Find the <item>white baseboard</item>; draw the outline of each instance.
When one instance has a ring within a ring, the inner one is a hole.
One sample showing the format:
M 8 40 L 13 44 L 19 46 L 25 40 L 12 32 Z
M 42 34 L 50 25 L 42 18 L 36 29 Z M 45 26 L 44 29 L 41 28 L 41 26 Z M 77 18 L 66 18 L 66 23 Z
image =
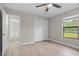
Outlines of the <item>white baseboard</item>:
M 38 41 L 36 41 L 24 43 L 22 45 L 34 44 L 35 43 L 41 41 L 42 41 L 44 40 L 40 40 Z
M 32 42 L 22 43 L 22 45 L 34 44 L 36 42 L 34 41 Z
M 79 46 L 72 45 L 64 42 L 56 41 L 58 40 L 48 39 L 51 41 L 59 43 L 65 45 L 78 49 L 79 49 Z

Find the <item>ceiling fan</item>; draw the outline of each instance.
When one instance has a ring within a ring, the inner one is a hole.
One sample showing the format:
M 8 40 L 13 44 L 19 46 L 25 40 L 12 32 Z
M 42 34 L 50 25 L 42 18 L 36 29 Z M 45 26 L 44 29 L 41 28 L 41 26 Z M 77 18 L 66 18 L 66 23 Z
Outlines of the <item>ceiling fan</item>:
M 37 5 L 36 7 L 41 7 L 45 6 L 46 7 L 45 12 L 48 12 L 49 8 L 53 6 L 53 7 L 60 8 L 61 8 L 61 6 L 57 4 L 50 3 L 46 3 L 46 4 Z

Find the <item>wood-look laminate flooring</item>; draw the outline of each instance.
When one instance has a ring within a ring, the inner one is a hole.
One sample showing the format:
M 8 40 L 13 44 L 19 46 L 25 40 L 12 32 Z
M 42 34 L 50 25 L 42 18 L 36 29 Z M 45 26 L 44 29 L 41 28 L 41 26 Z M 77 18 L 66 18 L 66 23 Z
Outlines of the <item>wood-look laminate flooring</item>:
M 14 41 L 10 42 L 10 43 L 7 49 L 4 54 L 6 56 L 79 56 L 79 50 L 75 49 L 72 48 L 64 45 L 58 44 L 54 42 L 50 41 L 42 41 L 34 43 L 35 44 L 21 45 L 21 44 Z

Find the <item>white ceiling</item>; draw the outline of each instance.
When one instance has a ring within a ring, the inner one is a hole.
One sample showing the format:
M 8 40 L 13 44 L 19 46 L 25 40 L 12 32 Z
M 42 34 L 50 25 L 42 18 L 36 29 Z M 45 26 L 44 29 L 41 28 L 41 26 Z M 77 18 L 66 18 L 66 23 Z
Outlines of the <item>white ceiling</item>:
M 1 4 L 8 8 L 20 11 L 28 13 L 32 13 L 33 14 L 42 16 L 47 17 L 51 17 L 61 13 L 66 12 L 73 9 L 78 7 L 79 5 L 76 3 L 59 3 L 57 4 L 63 6 L 59 9 L 54 7 L 50 8 L 48 12 L 43 11 L 41 8 L 38 8 L 34 7 L 41 4 L 36 3 L 3 3 L 5 4 Z

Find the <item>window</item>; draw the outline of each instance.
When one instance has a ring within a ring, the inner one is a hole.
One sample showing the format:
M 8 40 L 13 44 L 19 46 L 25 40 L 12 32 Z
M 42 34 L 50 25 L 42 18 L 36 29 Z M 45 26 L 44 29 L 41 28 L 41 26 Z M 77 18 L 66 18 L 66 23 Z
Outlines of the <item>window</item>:
M 63 25 L 63 34 L 64 38 L 70 38 L 79 39 L 79 17 L 73 17 L 65 19 L 64 18 Z

